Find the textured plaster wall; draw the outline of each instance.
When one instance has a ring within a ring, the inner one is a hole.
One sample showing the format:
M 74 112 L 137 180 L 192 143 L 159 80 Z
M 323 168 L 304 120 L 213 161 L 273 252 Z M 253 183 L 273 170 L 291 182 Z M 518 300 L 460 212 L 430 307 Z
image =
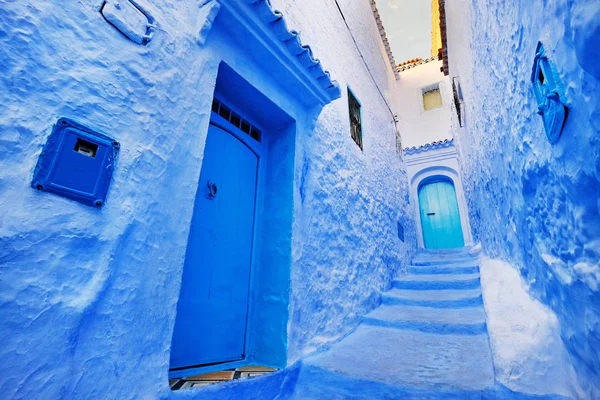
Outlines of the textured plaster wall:
M 343 335 L 358 323 L 360 316 L 379 303 L 378 291 L 388 286 L 397 269 L 408 262 L 416 243 L 414 223 L 408 203 L 409 193 L 403 164 L 395 149 L 395 128 L 392 117 L 379 91 L 384 94 L 391 106 L 395 79 L 379 37 L 379 33 L 368 1 L 338 1 L 369 69 L 365 65 L 335 4 L 321 1 L 291 2 L 276 0 L 272 4 L 283 11 L 292 26 L 300 27 L 302 36 L 342 86 L 343 98 L 324 108 L 312 132 L 298 139 L 296 178 L 298 186 L 294 231 L 289 357 L 292 361 Z M 364 153 L 350 138 L 346 86 L 350 86 L 362 106 Z M 397 220 L 405 226 L 405 244 L 397 238 Z
M 0 8 L 0 357 L 0 392 L 3 398 L 153 399 L 202 396 L 202 392 L 170 393 L 167 384 L 170 344 L 189 228 L 201 165 L 211 101 L 220 60 L 225 60 L 297 121 L 290 301 L 288 332 L 288 363 L 345 333 L 357 324 L 360 315 L 378 304 L 378 291 L 387 287 L 396 270 L 408 260 L 416 242 L 403 163 L 395 151 L 395 126 L 376 84 L 389 103 L 394 81 L 368 2 L 339 2 L 370 66 L 367 70 L 334 4 L 320 1 L 273 1 L 274 5 L 284 11 L 291 29 L 301 30 L 303 39 L 343 87 L 343 97 L 325 108 L 316 121 L 306 118 L 311 114 L 278 82 L 256 64 L 257 59 L 228 37 L 211 31 L 204 47 L 198 46 L 197 2 L 141 2 L 153 14 L 159 27 L 148 47 L 131 43 L 105 21 L 99 13 L 100 1 L 58 2 L 43 0 L 34 2 L 5 1 Z M 62 115 L 104 131 L 122 143 L 106 205 L 100 211 L 54 195 L 34 191 L 29 187 L 35 164 L 53 123 Z M 350 85 L 363 106 L 364 153 L 350 139 L 345 85 Z M 396 221 L 405 224 L 406 245 L 397 240 Z M 273 394 L 289 383 L 274 384 Z
M 433 142 L 452 138 L 451 119 L 452 87 L 449 79 L 440 70 L 442 61 L 433 61 L 401 72 L 395 95 L 398 106 L 399 126 L 402 136 L 402 143 L 404 148 L 417 147 Z M 422 88 L 439 82 L 443 105 L 438 108 L 425 111 L 423 105 Z
M 460 0 L 447 7 L 450 75 L 460 77 L 465 97 L 467 127 L 458 130 L 454 116 L 455 134 L 462 157 L 462 169 L 475 238 L 490 255 L 504 259 L 516 266 L 528 286 L 529 293 L 550 308 L 558 319 L 560 334 L 587 396 L 593 398 L 600 396 L 600 295 L 600 139 L 600 83 L 598 75 L 598 54 L 596 46 L 584 45 L 597 41 L 600 21 L 597 17 L 600 6 L 596 0 L 572 1 L 544 1 L 540 0 L 509 2 Z M 536 45 L 541 39 L 557 69 L 565 88 L 569 114 L 561 139 L 553 146 L 547 140 L 531 87 L 530 76 Z

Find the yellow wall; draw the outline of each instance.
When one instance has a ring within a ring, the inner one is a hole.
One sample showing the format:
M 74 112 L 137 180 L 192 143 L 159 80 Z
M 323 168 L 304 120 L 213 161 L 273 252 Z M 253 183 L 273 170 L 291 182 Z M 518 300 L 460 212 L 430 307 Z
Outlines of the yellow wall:
M 440 25 L 440 21 L 439 4 L 438 0 L 432 0 L 432 27 L 431 36 L 432 40 L 431 49 L 431 56 L 438 56 L 438 50 L 442 47 L 442 43 Z

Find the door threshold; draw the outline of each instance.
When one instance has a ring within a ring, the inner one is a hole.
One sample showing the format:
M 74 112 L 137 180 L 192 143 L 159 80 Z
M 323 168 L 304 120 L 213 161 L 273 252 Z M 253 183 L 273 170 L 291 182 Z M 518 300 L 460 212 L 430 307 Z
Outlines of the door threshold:
M 230 369 L 234 369 L 244 367 L 249 365 L 249 361 L 246 359 L 242 359 L 240 360 L 230 361 L 206 364 L 194 366 L 170 369 L 168 375 L 169 379 L 180 378 L 206 373 L 222 371 Z
M 237 380 L 255 377 L 272 373 L 277 371 L 277 369 L 263 366 L 245 366 L 234 368 L 225 368 L 221 363 L 219 371 L 208 372 L 204 372 L 192 375 L 188 375 L 190 370 L 185 375 L 185 377 L 175 378 L 169 379 L 169 387 L 174 391 L 196 387 L 200 387 Z M 198 368 L 194 368 L 194 370 L 198 370 Z M 226 363 L 230 364 L 234 363 Z

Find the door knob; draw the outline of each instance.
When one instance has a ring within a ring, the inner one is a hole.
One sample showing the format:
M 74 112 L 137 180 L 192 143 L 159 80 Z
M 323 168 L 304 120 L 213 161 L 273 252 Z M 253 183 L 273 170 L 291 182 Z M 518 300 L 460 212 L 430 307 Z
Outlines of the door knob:
M 215 198 L 217 194 L 218 189 L 216 183 L 210 180 L 209 179 L 207 182 L 207 195 L 206 197 L 211 200 Z
M 426 216 L 431 216 L 435 215 L 435 212 L 431 212 L 426 214 L 428 215 Z

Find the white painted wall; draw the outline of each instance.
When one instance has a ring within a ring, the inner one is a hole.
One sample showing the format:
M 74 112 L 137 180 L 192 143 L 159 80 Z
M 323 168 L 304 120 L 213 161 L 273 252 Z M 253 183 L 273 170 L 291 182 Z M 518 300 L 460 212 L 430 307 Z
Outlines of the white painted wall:
M 400 78 L 395 93 L 399 122 L 399 126 L 404 148 L 419 146 L 436 141 L 452 138 L 451 127 L 451 113 L 452 91 L 450 79 L 444 76 L 440 69 L 442 65 L 442 61 L 431 61 L 431 62 L 409 69 L 400 73 Z M 427 111 L 423 110 L 422 88 L 432 84 L 439 82 L 443 105 L 439 108 Z

